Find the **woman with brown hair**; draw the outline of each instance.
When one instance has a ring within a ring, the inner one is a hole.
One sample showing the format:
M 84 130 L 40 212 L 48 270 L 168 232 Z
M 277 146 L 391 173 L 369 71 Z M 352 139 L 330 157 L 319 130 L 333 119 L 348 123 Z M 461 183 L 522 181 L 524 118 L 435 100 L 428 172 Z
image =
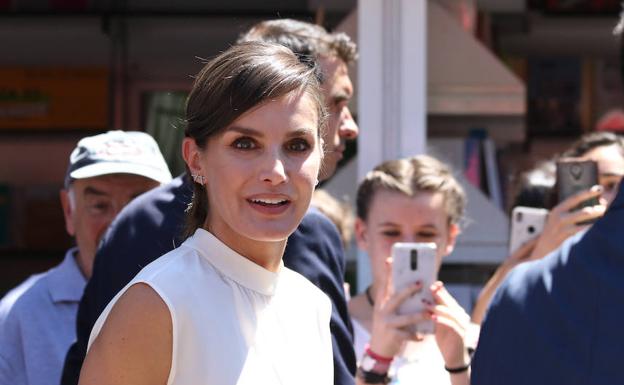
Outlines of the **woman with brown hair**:
M 325 295 L 304 278 L 284 267 L 281 260 L 287 238 L 296 228 L 307 209 L 318 177 L 322 155 L 320 136 L 325 114 L 314 69 L 302 64 L 290 50 L 281 46 L 264 43 L 243 43 L 232 47 L 208 63 L 197 76 L 187 104 L 187 126 L 182 155 L 195 182 L 193 202 L 189 209 L 186 241 L 179 247 L 148 265 L 113 299 L 94 326 L 80 380 L 80 384 L 140 384 L 331 383 L 333 378 L 329 323 L 331 304 Z

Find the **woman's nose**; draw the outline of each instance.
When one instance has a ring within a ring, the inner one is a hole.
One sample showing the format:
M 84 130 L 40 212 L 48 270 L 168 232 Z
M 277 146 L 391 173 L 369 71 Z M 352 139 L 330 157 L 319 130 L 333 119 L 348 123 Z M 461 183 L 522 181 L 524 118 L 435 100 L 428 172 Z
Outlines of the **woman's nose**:
M 262 169 L 260 173 L 260 178 L 262 181 L 270 183 L 272 185 L 277 185 L 287 180 L 286 162 L 282 157 L 279 151 L 272 151 L 272 152 L 267 154 L 267 155 L 263 161 L 263 165 Z

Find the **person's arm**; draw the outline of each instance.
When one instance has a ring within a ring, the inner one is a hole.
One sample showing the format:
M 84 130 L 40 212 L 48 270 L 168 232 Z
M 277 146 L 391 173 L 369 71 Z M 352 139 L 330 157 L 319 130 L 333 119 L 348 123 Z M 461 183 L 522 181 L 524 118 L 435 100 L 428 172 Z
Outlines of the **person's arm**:
M 422 283 L 415 283 L 399 292 L 395 292 L 392 283 L 392 271 L 390 259 L 387 259 L 385 266 L 386 280 L 375 295 L 373 311 L 369 347 L 371 354 L 383 357 L 387 362 L 387 369 L 389 369 L 391 360 L 399 353 L 404 343 L 410 340 L 418 340 L 422 337 L 411 332 L 407 327 L 417 324 L 425 319 L 422 313 L 400 315 L 396 313 L 398 308 L 405 300 L 423 289 Z M 360 385 L 369 384 L 363 380 L 361 374 L 356 376 L 356 384 Z
M 481 324 L 492 297 L 509 272 L 520 263 L 532 260 L 540 259 L 559 247 L 563 241 L 582 230 L 586 229 L 590 225 L 584 225 L 580 223 L 602 217 L 606 209 L 605 205 L 598 205 L 575 211 L 570 210 L 589 198 L 599 197 L 602 191 L 601 186 L 595 186 L 595 188 L 577 193 L 558 204 L 550 212 L 543 231 L 537 238 L 524 244 L 499 266 L 495 273 L 486 284 L 480 294 L 472 314 L 472 323 Z
M 79 385 L 146 385 L 167 383 L 172 361 L 172 324 L 170 312 L 160 296 L 150 286 L 140 283 L 132 286 L 121 296 L 111 311 L 99 334 L 87 354 L 80 376 Z
M 549 214 L 543 231 L 538 238 L 537 243 L 531 254 L 529 259 L 533 260 L 542 258 L 560 246 L 563 241 L 582 230 L 587 229 L 590 225 L 581 223 L 595 220 L 603 216 L 607 207 L 603 204 L 583 208 L 577 211 L 573 209 L 586 200 L 593 198 L 599 198 L 602 192 L 602 186 L 595 186 L 588 190 L 580 192 L 564 200 L 552 209 Z
M 510 273 L 494 296 L 483 325 L 473 360 L 471 381 L 473 385 L 522 385 L 531 383 L 591 383 L 597 372 L 601 375 L 598 383 L 621 383 L 621 371 L 617 365 L 624 354 L 623 344 L 613 342 L 624 340 L 621 324 L 622 314 L 619 307 L 613 305 L 613 293 L 622 293 L 622 283 L 624 240 L 620 233 L 624 220 L 624 185 L 620 184 L 619 192 L 602 219 L 596 222 L 586 233 L 577 235 L 567 240 L 547 258 L 519 266 Z M 562 354 L 561 346 L 566 346 L 569 354 Z M 568 328 L 563 333 L 560 326 L 568 324 Z M 517 368 L 532 368 L 522 372 Z M 603 296 L 595 293 L 610 293 Z M 593 330 L 589 336 L 586 330 Z
M 429 317 L 433 320 L 435 327 L 435 334 L 436 342 L 444 360 L 446 369 L 460 369 L 457 373 L 449 373 L 452 385 L 470 385 L 470 359 L 465 342 L 467 333 L 470 326 L 470 317 L 445 288 L 442 282 L 438 281 L 430 287 L 433 297 L 435 303 L 427 305 Z M 466 368 L 464 371 L 459 368 Z
M 509 272 L 520 263 L 528 260 L 537 242 L 537 238 L 527 242 L 526 242 L 498 267 L 494 274 L 485 285 L 480 293 L 473 310 L 472 315 L 472 323 L 481 324 L 482 322 L 488 307 L 494 294 Z

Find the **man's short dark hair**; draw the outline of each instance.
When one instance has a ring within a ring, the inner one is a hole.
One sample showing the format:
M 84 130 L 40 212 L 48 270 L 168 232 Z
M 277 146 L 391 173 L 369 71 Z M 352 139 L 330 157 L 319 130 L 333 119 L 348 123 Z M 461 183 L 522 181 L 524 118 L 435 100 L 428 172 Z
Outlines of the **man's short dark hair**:
M 354 62 L 357 58 L 357 51 L 356 44 L 344 33 L 329 33 L 321 26 L 291 19 L 279 19 L 259 22 L 238 38 L 237 43 L 252 41 L 262 41 L 280 44 L 289 48 L 298 56 L 301 61 L 312 67 L 316 66 L 318 58 L 324 56 L 330 57 L 334 56 L 339 58 L 347 64 Z

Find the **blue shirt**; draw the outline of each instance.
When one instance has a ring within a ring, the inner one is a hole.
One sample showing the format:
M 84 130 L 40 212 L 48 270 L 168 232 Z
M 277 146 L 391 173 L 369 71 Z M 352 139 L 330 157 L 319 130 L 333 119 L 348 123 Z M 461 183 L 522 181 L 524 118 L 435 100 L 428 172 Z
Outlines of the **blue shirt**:
M 606 214 L 587 231 L 569 239 L 558 249 L 541 260 L 521 264 L 511 272 L 494 296 L 481 330 L 481 334 L 473 362 L 471 384 L 476 385 L 529 385 L 549 384 L 586 385 L 623 384 L 622 358 L 624 354 L 624 216 L 624 185 L 620 184 L 619 192 Z
M 78 304 L 82 295 L 86 281 L 75 260 L 74 255 L 77 249 L 73 248 L 68 250 L 63 261 L 55 267 L 44 273 L 32 276 L 8 293 L 0 302 L 0 385 L 42 385 L 57 384 L 60 380 L 64 360 L 67 350 L 75 339 L 75 323 Z

